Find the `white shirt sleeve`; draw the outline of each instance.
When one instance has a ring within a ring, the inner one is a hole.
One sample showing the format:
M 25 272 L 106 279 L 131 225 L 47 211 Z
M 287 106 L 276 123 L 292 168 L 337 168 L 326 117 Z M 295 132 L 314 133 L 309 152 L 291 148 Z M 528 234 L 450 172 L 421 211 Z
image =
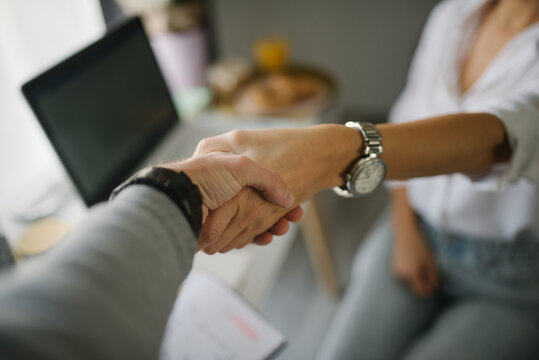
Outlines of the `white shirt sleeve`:
M 534 85 L 516 94 L 509 94 L 505 97 L 500 99 L 494 99 L 483 105 L 477 107 L 477 110 L 487 112 L 493 114 L 499 118 L 505 127 L 506 131 L 512 150 L 512 156 L 507 170 L 503 173 L 501 179 L 503 184 L 515 182 L 521 178 L 525 178 L 534 182 L 539 182 L 539 72 Z
M 438 4 L 432 12 L 426 24 L 411 64 L 405 88 L 392 108 L 389 115 L 389 121 L 395 123 L 417 120 L 447 113 L 458 112 L 476 113 L 483 112 L 490 113 L 496 116 L 503 122 L 512 150 L 512 156 L 509 162 L 495 165 L 487 175 L 479 179 L 468 179 L 478 191 L 498 192 L 510 184 L 520 181 L 539 182 L 539 61 L 537 61 L 537 49 L 528 45 L 517 48 L 518 52 L 509 58 L 504 58 L 503 67 L 498 60 L 497 71 L 491 74 L 489 87 L 475 93 L 462 104 L 461 99 L 443 95 L 436 98 L 433 94 L 440 94 L 440 90 L 446 85 L 440 77 L 447 73 L 447 68 L 441 65 L 448 56 L 456 56 L 440 46 L 440 39 L 445 39 L 450 42 L 456 40 L 448 33 L 448 29 L 452 29 L 455 18 L 468 14 L 467 8 L 474 5 L 463 1 L 445 1 Z M 387 186 L 402 185 L 402 182 L 387 182 Z M 536 61 L 515 61 L 515 59 L 532 59 Z M 519 70 L 511 73 L 511 67 L 515 67 Z M 439 99 L 448 99 L 447 104 Z M 504 81 L 497 83 L 496 77 Z M 516 81 L 519 86 L 512 86 Z M 506 87 L 506 91 L 499 90 Z

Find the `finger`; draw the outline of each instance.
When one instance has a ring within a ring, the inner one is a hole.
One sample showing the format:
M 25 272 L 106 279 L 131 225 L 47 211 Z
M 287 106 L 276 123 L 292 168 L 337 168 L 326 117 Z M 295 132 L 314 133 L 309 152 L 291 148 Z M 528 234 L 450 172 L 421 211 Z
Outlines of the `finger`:
M 238 210 L 237 203 L 232 200 L 227 202 L 215 210 L 210 212 L 209 213 L 201 229 L 198 241 L 198 250 L 205 249 L 217 242 L 220 241 L 221 236 L 229 224 L 234 218 Z
M 238 237 L 234 242 L 233 246 L 230 248 L 241 249 L 253 242 L 253 241 L 258 237 L 253 234 L 251 234 L 248 236 Z M 268 235 L 265 235 L 272 238 L 274 236 L 268 231 L 267 231 L 263 233 Z
M 228 225 L 221 234 L 218 241 L 215 242 L 206 248 L 205 251 L 208 254 L 214 254 L 221 251 L 225 249 L 230 249 L 234 248 L 234 243 L 237 237 L 244 232 L 247 227 L 243 221 L 239 221 L 236 217 L 236 221 L 230 221 Z M 228 245 L 231 244 L 231 246 Z
M 432 284 L 434 289 L 438 287 L 438 283 L 439 281 L 438 276 L 438 272 L 436 268 L 435 267 L 431 273 L 431 284 Z
M 261 246 L 267 245 L 271 243 L 273 239 L 273 234 L 269 231 L 267 231 L 254 237 L 254 239 L 252 235 L 249 236 L 239 237 L 235 240 L 232 248 L 241 249 L 251 243 Z
M 272 234 L 268 231 L 258 235 L 251 241 L 243 243 L 238 246 L 240 249 L 244 247 L 250 243 L 261 246 L 267 245 L 271 243 L 273 239 L 273 234 Z
M 261 192 L 266 200 L 273 204 L 286 208 L 293 206 L 295 200 L 294 196 L 281 176 L 275 172 L 264 168 L 260 166 L 246 156 L 241 156 L 238 160 L 240 169 L 237 172 L 238 179 L 241 185 L 251 187 Z
M 225 252 L 244 244 L 251 242 L 259 234 L 266 231 L 279 217 L 274 212 L 276 209 L 282 211 L 264 200 L 258 192 L 252 189 L 243 189 L 236 198 L 238 205 L 238 213 L 235 218 L 223 233 L 219 242 L 220 247 L 215 246 L 211 250 Z
M 413 292 L 417 295 L 422 297 L 423 296 L 423 287 L 418 275 L 414 275 L 416 276 L 412 276 L 408 281 L 411 287 Z
M 272 242 L 273 238 L 272 234 L 268 232 L 266 232 L 264 233 L 259 235 L 254 239 L 252 243 L 260 246 L 264 246 L 269 244 Z
M 252 242 L 258 237 L 256 233 L 251 229 L 246 228 L 224 247 L 219 250 L 219 252 L 224 253 L 229 251 L 233 249 L 239 249 L 244 247 L 248 244 Z M 285 218 L 281 218 L 267 231 L 264 232 L 266 241 L 268 239 L 270 243 L 274 234 L 277 235 L 281 235 L 285 234 L 288 230 L 288 222 Z M 272 232 L 275 226 L 275 230 L 278 234 Z
M 250 231 L 246 229 L 240 233 L 231 241 L 224 247 L 219 250 L 219 252 L 224 253 L 234 249 L 238 249 L 243 247 L 253 241 L 255 237 L 255 234 Z
M 431 269 L 429 266 L 425 265 L 421 267 L 419 277 L 419 281 L 421 289 L 421 295 L 424 296 L 430 296 L 432 293 L 434 289 L 433 285 L 431 282 L 430 277 Z
M 258 245 L 265 245 L 270 244 L 272 240 L 274 235 L 281 236 L 287 233 L 290 227 L 288 221 L 283 217 L 278 220 L 269 230 L 259 235 L 255 236 L 250 232 L 246 231 L 238 236 L 230 243 L 227 246 L 223 251 L 225 252 L 230 250 L 234 248 L 241 248 L 245 247 L 248 243 L 254 242 Z
M 299 205 L 298 205 L 285 215 L 285 218 L 290 222 L 296 223 L 300 221 L 302 218 L 304 214 L 303 208 Z
M 427 279 L 430 286 L 433 292 L 437 287 L 438 285 L 438 272 L 436 266 L 433 264 L 431 264 L 427 273 Z
M 193 155 L 195 156 L 199 155 L 206 154 L 213 152 L 234 152 L 233 141 L 234 131 L 212 137 L 204 139 L 199 142 L 195 151 Z
M 281 218 L 268 230 L 273 234 L 279 236 L 281 236 L 287 233 L 289 229 L 289 224 L 286 218 Z
M 200 141 L 199 142 L 193 154 L 193 156 L 195 156 L 207 154 L 213 152 L 218 151 L 220 150 L 212 150 L 213 148 L 213 142 L 216 137 L 209 137 L 211 138 L 206 138 Z

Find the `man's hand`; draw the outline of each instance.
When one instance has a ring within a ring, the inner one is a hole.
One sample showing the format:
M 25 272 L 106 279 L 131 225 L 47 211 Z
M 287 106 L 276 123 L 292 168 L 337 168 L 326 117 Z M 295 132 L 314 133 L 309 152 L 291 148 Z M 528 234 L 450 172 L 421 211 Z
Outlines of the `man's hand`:
M 210 213 L 203 225 L 199 239 L 199 248 L 203 248 L 206 253 L 211 254 L 218 252 L 224 253 L 236 248 L 241 248 L 253 241 L 259 245 L 268 245 L 272 240 L 273 235 L 284 235 L 289 229 L 289 222 L 296 222 L 300 220 L 303 213 L 301 207 L 297 207 L 292 210 L 273 205 L 264 200 L 259 193 L 250 188 L 246 188 L 229 201 Z
M 245 155 L 264 167 L 275 171 L 283 177 L 296 196 L 296 204 L 303 202 L 320 190 L 343 184 L 342 174 L 359 154 L 361 147 L 360 137 L 356 130 L 337 125 L 322 125 L 305 128 L 261 130 L 238 130 L 200 141 L 194 155 L 206 154 L 219 151 Z M 272 234 L 279 235 L 288 229 L 288 221 L 297 222 L 302 217 L 303 211 L 299 206 L 288 212 L 263 204 L 251 194 L 240 194 L 226 206 L 212 214 L 212 220 L 200 236 L 215 244 L 205 250 L 209 253 L 225 252 L 235 247 L 241 247 L 254 240 L 258 244 L 265 244 L 271 242 Z M 225 230 L 224 223 L 228 224 Z
M 252 188 L 257 197 L 259 206 L 265 205 L 284 214 L 289 212 L 294 203 L 294 196 L 282 178 L 276 173 L 261 167 L 245 156 L 226 153 L 213 153 L 211 154 L 195 156 L 187 160 L 174 163 L 164 164 L 160 166 L 177 171 L 182 171 L 186 173 L 194 184 L 198 186 L 202 196 L 203 204 L 203 220 L 205 221 L 209 214 L 230 200 L 246 187 Z M 204 240 L 199 242 L 199 248 L 203 248 L 211 244 L 212 236 L 207 236 L 208 230 L 203 227 L 201 236 Z M 275 233 L 284 234 L 288 229 L 288 222 L 284 225 L 282 221 L 277 227 Z M 226 212 L 222 210 L 217 213 L 222 215 Z M 215 222 L 215 216 L 211 216 L 212 222 Z
M 264 167 L 275 171 L 282 175 L 296 196 L 296 204 L 303 202 L 320 190 L 342 184 L 342 174 L 357 155 L 361 147 L 359 134 L 355 130 L 336 125 L 323 125 L 304 128 L 288 129 L 235 131 L 201 141 L 195 152 L 195 156 L 215 152 L 228 152 L 245 155 Z M 289 213 L 261 203 L 252 194 L 240 194 L 228 206 L 212 215 L 212 222 L 206 227 L 207 241 L 217 245 L 206 250 L 211 253 L 218 251 L 224 252 L 236 247 L 240 247 L 253 240 L 259 244 L 270 243 L 272 234 L 278 235 L 288 228 L 288 221 L 298 221 L 302 215 L 302 209 L 297 207 Z M 227 223 L 227 230 L 222 226 Z M 244 200 L 251 197 L 250 201 Z

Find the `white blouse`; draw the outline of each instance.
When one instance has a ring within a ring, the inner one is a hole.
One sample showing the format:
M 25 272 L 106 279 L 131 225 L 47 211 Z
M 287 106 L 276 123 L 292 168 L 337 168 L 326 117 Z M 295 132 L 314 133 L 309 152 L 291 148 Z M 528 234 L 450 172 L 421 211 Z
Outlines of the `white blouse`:
M 430 222 L 444 229 L 476 237 L 500 240 L 514 240 L 517 236 L 532 235 L 539 240 L 539 195 L 538 191 L 539 175 L 539 22 L 528 27 L 512 39 L 491 62 L 481 76 L 467 92 L 461 94 L 458 82 L 461 62 L 473 40 L 487 1 L 483 0 L 448 0 L 437 5 L 428 20 L 410 69 L 406 87 L 390 113 L 390 121 L 403 122 L 450 113 L 485 112 L 494 114 L 503 122 L 514 153 L 509 163 L 498 165 L 483 179 L 475 182 L 462 174 L 457 174 L 415 179 L 406 182 L 410 201 L 413 208 Z

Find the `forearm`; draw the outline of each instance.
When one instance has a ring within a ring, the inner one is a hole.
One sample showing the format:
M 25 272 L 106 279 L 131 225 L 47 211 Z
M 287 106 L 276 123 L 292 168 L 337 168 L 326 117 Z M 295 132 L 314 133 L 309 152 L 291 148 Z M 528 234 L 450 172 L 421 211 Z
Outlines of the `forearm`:
M 178 287 L 190 269 L 196 243 L 187 222 L 177 207 L 161 192 L 142 186 L 132 186 L 120 194 L 111 204 L 92 210 L 91 215 L 52 252 L 21 266 L 13 275 L 6 279 L 0 298 L 0 348 L 7 357 L 22 358 L 38 353 L 43 358 L 89 358 L 156 358 L 168 316 L 176 297 Z
M 481 175 L 488 171 L 494 163 L 507 159 L 510 146 L 506 143 L 505 130 L 500 120 L 493 115 L 477 113 L 479 114 L 452 114 L 401 124 L 385 124 L 377 126 L 383 137 L 384 151 L 383 157 L 387 164 L 387 179 L 403 179 L 461 172 L 472 176 Z
M 253 130 L 240 130 L 203 140 L 194 154 L 203 154 L 221 151 L 246 155 L 264 167 L 274 170 L 282 176 L 294 193 L 297 203 L 303 202 L 320 190 L 343 185 L 344 175 L 361 155 L 364 145 L 357 130 L 340 125 L 328 124 L 295 129 Z M 505 141 L 505 131 L 502 124 L 495 116 L 487 114 L 455 114 L 401 124 L 387 124 L 378 126 L 382 136 L 384 148 L 383 157 L 388 165 L 387 179 L 402 179 L 458 172 L 465 172 L 473 175 L 485 172 L 495 162 L 501 159 L 498 152 L 509 148 Z

